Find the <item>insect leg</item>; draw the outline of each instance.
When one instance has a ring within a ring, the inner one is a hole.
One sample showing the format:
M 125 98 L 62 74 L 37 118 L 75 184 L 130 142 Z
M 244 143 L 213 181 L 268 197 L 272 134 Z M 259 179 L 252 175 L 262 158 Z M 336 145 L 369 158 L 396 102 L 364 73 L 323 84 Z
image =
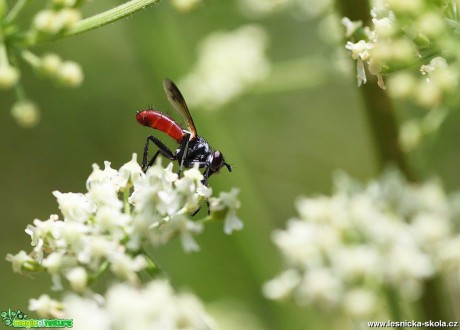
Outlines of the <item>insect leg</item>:
M 183 167 L 184 161 L 187 156 L 188 152 L 189 142 L 190 134 L 188 133 L 187 132 L 184 136 L 180 146 L 180 153 L 179 151 L 180 157 L 181 158 L 180 165 L 178 175 L 180 178 Z
M 208 199 L 206 198 L 207 214 L 209 217 L 210 215 L 210 204 Z M 201 205 L 200 205 L 197 210 L 196 210 L 192 213 L 192 217 L 196 215 L 201 209 L 202 208 Z
M 161 154 L 165 157 L 171 160 L 176 160 L 176 157 L 170 149 L 166 146 L 159 140 L 153 136 L 151 135 L 147 137 L 144 149 L 142 168 L 144 172 L 150 167 L 152 166 L 156 159 L 159 154 Z M 158 150 L 152 158 L 148 161 L 148 155 L 149 143 L 150 141 L 154 143 L 158 148 Z

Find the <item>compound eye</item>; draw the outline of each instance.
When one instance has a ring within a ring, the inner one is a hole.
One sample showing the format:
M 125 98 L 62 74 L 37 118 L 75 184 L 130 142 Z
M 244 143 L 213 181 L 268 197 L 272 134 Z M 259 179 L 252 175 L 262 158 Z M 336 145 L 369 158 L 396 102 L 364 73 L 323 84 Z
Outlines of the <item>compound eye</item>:
M 211 163 L 211 166 L 214 171 L 218 171 L 223 165 L 224 159 L 222 153 L 219 151 L 215 151 L 213 157 L 213 159 Z

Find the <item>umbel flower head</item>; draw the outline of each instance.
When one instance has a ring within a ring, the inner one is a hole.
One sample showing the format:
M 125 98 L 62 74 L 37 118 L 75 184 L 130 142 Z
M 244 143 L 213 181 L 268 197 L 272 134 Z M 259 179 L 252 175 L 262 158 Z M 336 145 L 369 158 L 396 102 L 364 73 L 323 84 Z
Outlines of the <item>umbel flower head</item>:
M 362 27 L 362 22 L 353 22 L 346 17 L 342 21 L 346 31 L 346 37 L 350 39 L 346 44 L 345 48 L 349 50 L 352 58 L 356 60 L 358 86 L 367 81 L 366 72 L 376 76 L 379 86 L 384 89 L 388 86 L 389 93 L 394 97 L 410 100 L 425 108 L 435 108 L 446 102 L 450 97 L 454 96 L 460 75 L 460 64 L 458 60 L 459 2 L 452 0 L 441 1 L 421 0 L 402 1 L 392 0 L 370 1 L 373 6 L 370 13 L 373 22 L 368 26 Z
M 67 294 L 62 302 L 57 301 L 44 294 L 37 299 L 30 299 L 29 309 L 38 313 L 40 317 L 48 317 L 69 319 L 73 320 L 73 328 L 78 330 L 97 329 L 101 330 L 118 329 L 130 330 L 147 329 L 169 330 L 182 329 L 190 329 L 205 330 L 213 328 L 213 321 L 206 312 L 202 303 L 193 295 L 189 293 L 175 293 L 170 284 L 164 280 L 155 280 L 142 287 L 134 287 L 128 284 L 119 283 L 110 287 L 104 296 L 87 296 L 83 297 L 75 294 Z
M 172 164 L 164 168 L 159 161 L 144 174 L 137 162 L 135 153 L 132 160 L 117 170 L 111 168 L 109 162 L 105 162 L 105 168 L 101 169 L 95 164 L 92 172 L 87 181 L 87 193 L 62 193 L 57 190 L 53 193 L 57 200 L 62 216 L 52 215 L 46 220 L 35 219 L 32 225 L 27 226 L 26 233 L 30 235 L 33 250 L 29 253 L 22 251 L 15 255 L 8 255 L 6 259 L 12 263 L 14 272 L 23 272 L 46 271 L 51 275 L 54 289 L 63 289 L 63 278 L 73 291 L 81 293 L 88 291 L 88 287 L 103 271 L 109 271 L 116 279 L 135 284 L 140 282 L 139 273 L 143 271 L 151 274 L 156 271 L 154 263 L 144 251 L 144 246 L 165 244 L 175 237 L 179 237 L 186 252 L 196 251 L 200 249 L 193 236 L 201 232 L 206 221 L 222 219 L 225 224 L 225 232 L 230 233 L 243 227 L 236 215 L 236 210 L 239 206 L 236 190 L 211 199 L 211 217 L 200 220 L 194 219 L 190 215 L 199 208 L 201 203 L 211 197 L 212 189 L 202 184 L 203 177 L 198 168 L 187 169 L 181 179 L 172 170 Z
M 273 241 L 279 249 L 288 266 L 278 277 L 266 283 L 263 289 L 266 296 L 271 299 L 280 299 L 291 297 L 299 304 L 340 311 L 354 319 L 368 319 L 378 314 L 385 291 L 396 292 L 404 301 L 416 301 L 422 293 L 424 281 L 440 275 L 457 275 L 454 287 L 458 287 L 460 264 L 460 235 L 458 231 L 458 197 L 448 197 L 436 180 L 419 185 L 409 184 L 397 170 L 389 170 L 378 180 L 363 185 L 344 175 L 338 176 L 335 182 L 335 192 L 331 197 L 300 198 L 296 204 L 299 216 L 288 221 L 287 228 L 273 232 Z

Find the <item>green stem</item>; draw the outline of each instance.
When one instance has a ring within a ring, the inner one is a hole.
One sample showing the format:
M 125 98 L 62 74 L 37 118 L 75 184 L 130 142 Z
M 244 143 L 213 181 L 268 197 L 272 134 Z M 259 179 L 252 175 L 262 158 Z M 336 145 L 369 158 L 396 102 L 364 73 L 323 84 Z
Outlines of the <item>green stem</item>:
M 399 144 L 399 132 L 395 109 L 387 93 L 378 86 L 375 77 L 367 72 L 368 82 L 359 88 L 363 98 L 365 109 L 371 129 L 376 147 L 380 170 L 390 164 L 395 164 L 405 175 L 410 181 L 416 181 L 414 173 L 410 170 L 402 150 Z M 369 26 L 371 23 L 370 9 L 368 0 L 336 0 L 336 4 L 339 10 L 340 15 L 347 17 L 354 21 L 361 20 L 365 26 Z
M 393 288 L 389 287 L 388 287 L 384 289 L 386 297 L 387 303 L 390 313 L 392 320 L 398 321 L 403 320 L 404 320 L 404 317 L 401 312 L 401 308 L 399 300 L 400 298 L 397 293 Z
M 26 0 L 17 0 L 13 7 L 12 8 L 8 13 L 4 20 L 4 24 L 7 24 L 13 21 L 17 16 L 26 3 L 28 1 Z
M 130 205 L 128 199 L 129 201 L 129 189 L 124 189 L 123 192 L 124 209 L 124 213 L 128 215 L 130 214 Z
M 5 66 L 9 66 L 8 57 L 6 46 L 2 39 L 0 37 L 0 67 Z
M 34 40 L 30 42 L 33 44 L 55 40 L 67 37 L 72 36 L 98 28 L 124 18 L 151 5 L 158 3 L 160 0 L 132 0 L 130 1 L 104 12 L 82 20 L 77 23 L 73 26 L 60 34 L 46 37 L 44 39 Z
M 22 50 L 21 53 L 22 58 L 31 65 L 35 69 L 40 67 L 41 61 L 39 57 L 31 52 L 27 50 Z

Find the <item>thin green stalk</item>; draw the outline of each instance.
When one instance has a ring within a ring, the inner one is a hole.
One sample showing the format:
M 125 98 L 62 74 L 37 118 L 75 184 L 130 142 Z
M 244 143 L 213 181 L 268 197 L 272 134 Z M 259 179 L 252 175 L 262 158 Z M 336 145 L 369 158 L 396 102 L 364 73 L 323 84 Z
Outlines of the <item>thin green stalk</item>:
M 31 41 L 32 44 L 56 40 L 66 37 L 72 36 L 98 28 L 129 16 L 151 5 L 158 3 L 161 0 L 132 0 L 130 1 L 111 9 L 80 21 L 63 33 L 36 40 Z
M 387 303 L 392 320 L 396 321 L 400 321 L 405 319 L 403 315 L 402 315 L 400 302 L 399 300 L 400 298 L 395 290 L 389 287 L 388 287 L 384 289 L 386 297 Z
M 124 210 L 125 214 L 129 215 L 131 210 L 129 202 L 129 196 L 130 190 L 128 189 L 124 189 L 123 192 Z
M 26 4 L 27 0 L 17 0 L 12 8 L 8 13 L 4 20 L 4 23 L 7 24 L 13 21 L 17 16 L 24 6 Z

